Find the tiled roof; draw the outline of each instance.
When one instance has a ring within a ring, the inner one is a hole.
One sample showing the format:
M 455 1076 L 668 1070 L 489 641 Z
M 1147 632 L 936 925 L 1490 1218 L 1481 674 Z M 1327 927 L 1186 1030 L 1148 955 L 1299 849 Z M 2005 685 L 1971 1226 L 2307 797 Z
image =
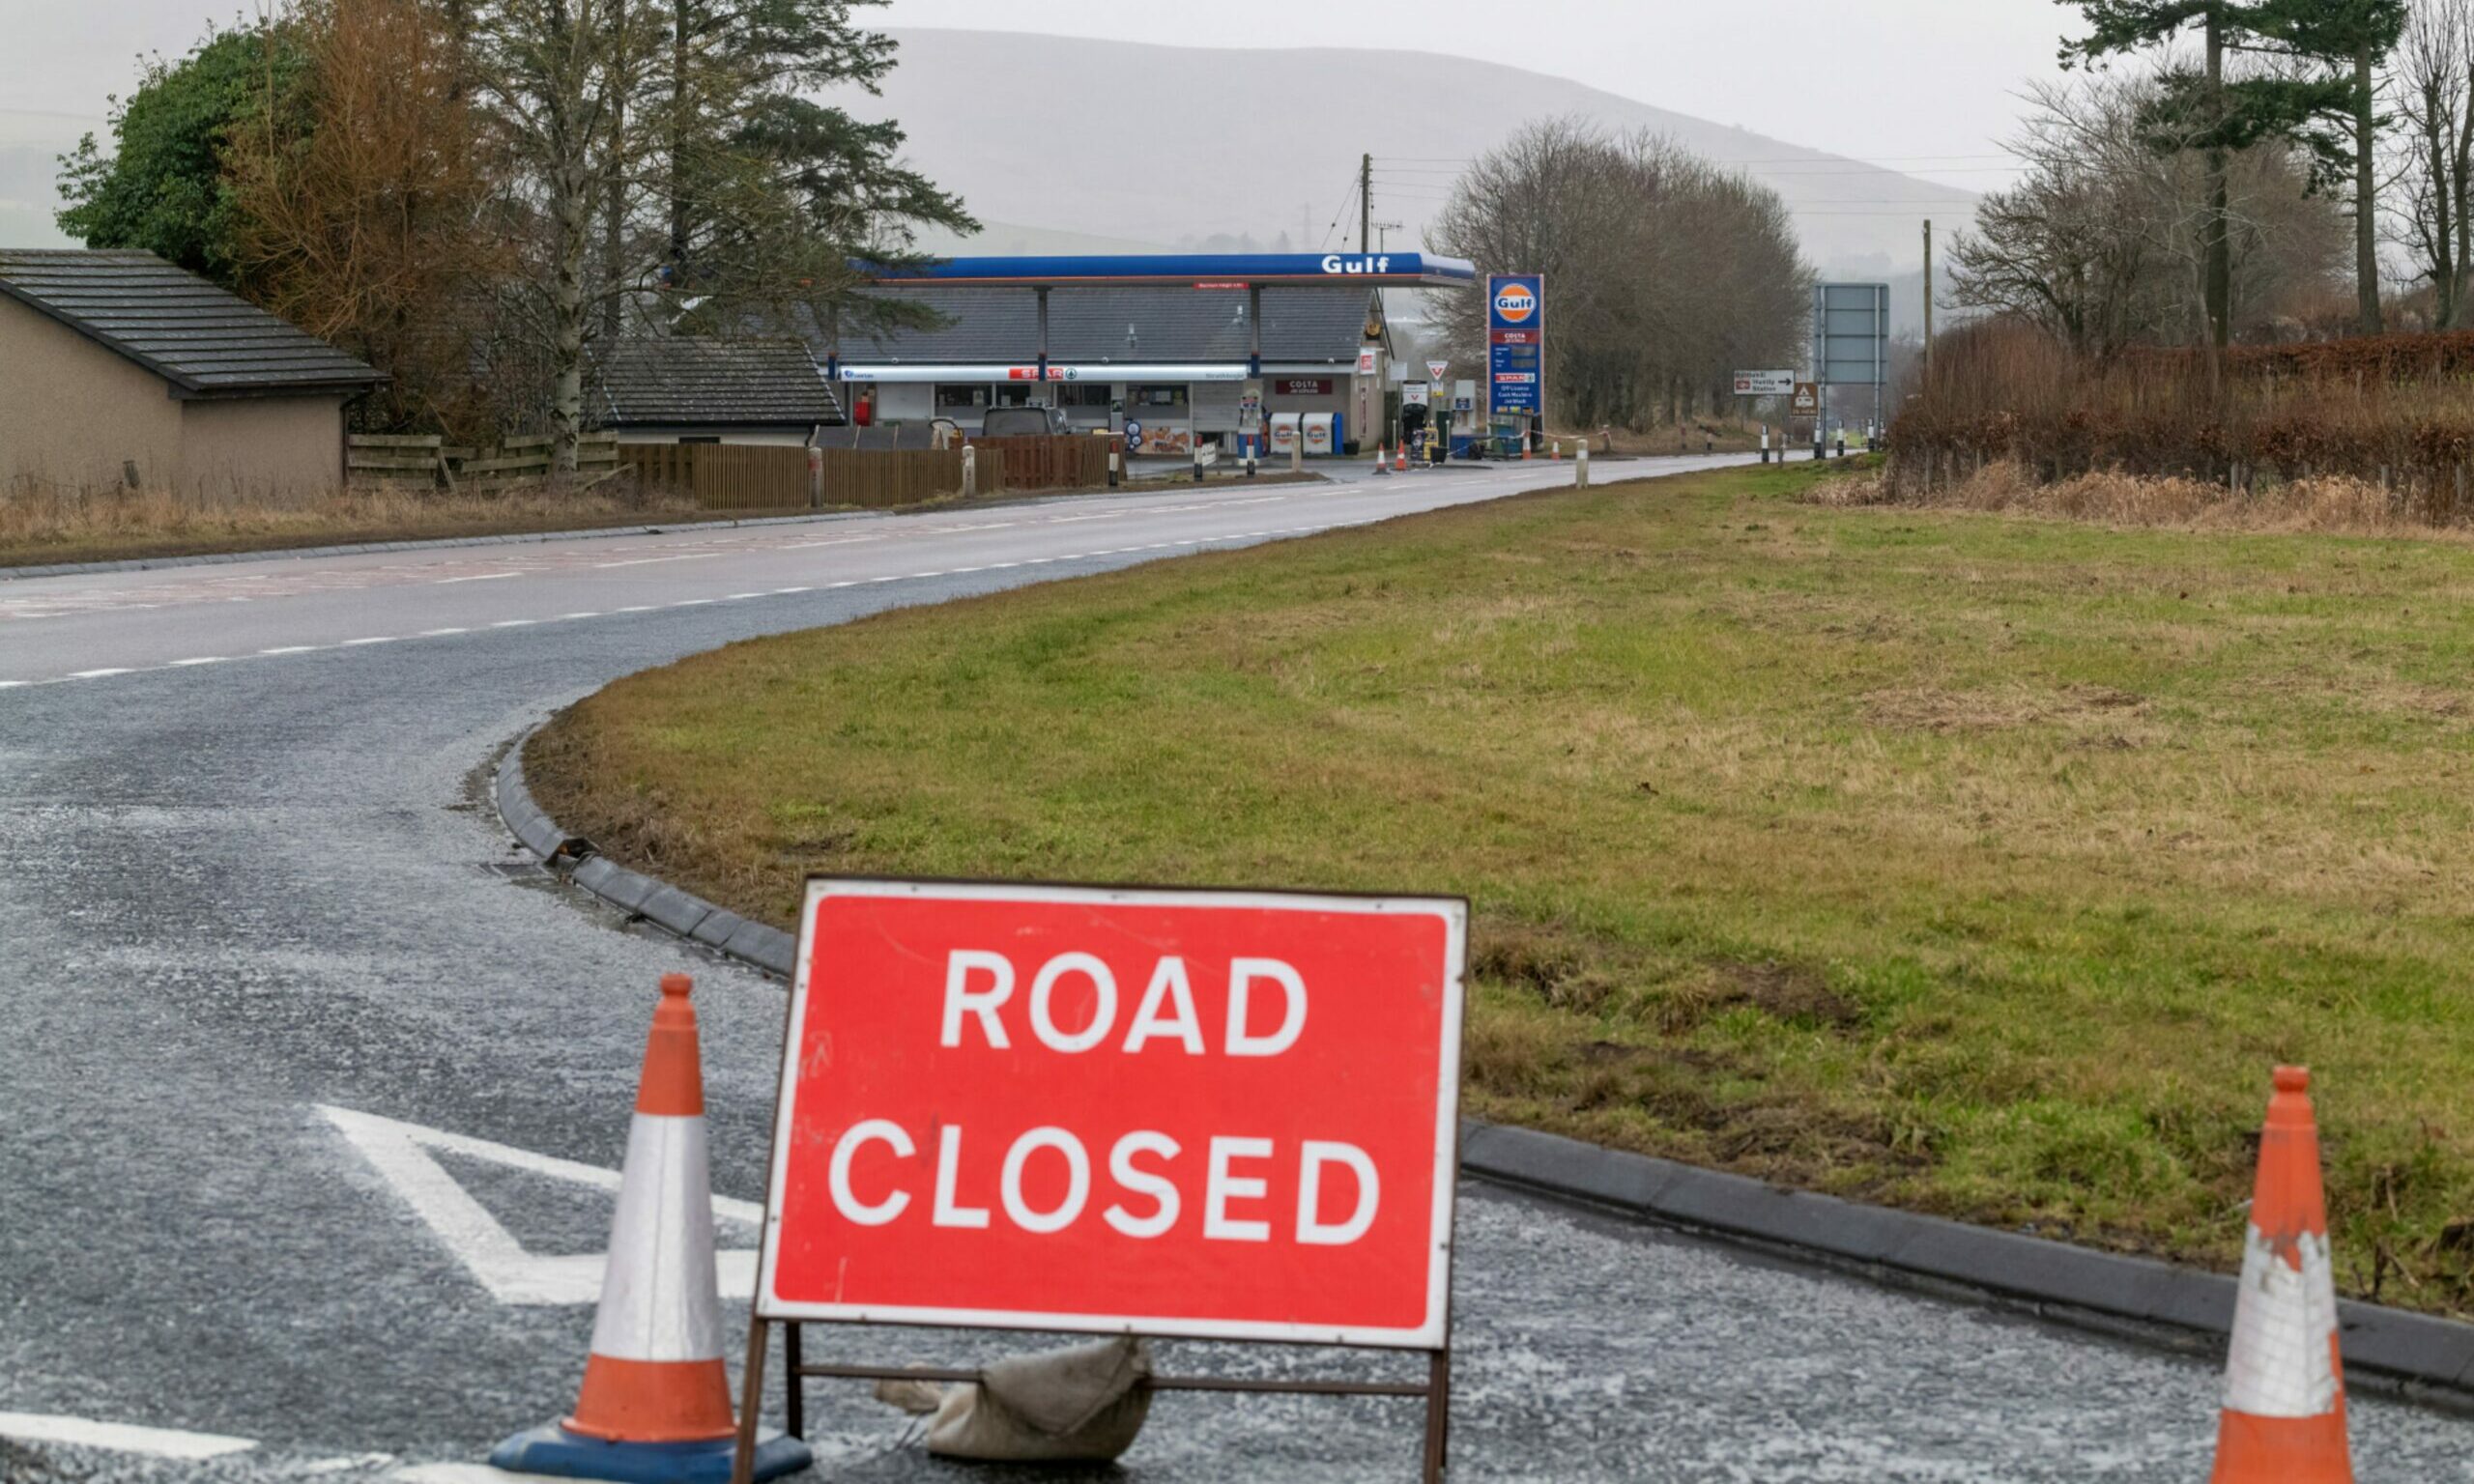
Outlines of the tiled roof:
M 165 378 L 181 395 L 201 396 L 360 391 L 385 380 L 374 369 L 275 316 L 144 250 L 0 249 L 0 294 L 24 303 Z
M 839 425 L 844 419 L 840 405 L 804 341 L 794 337 L 748 338 L 673 336 L 621 338 L 605 344 L 596 356 L 605 420 L 612 425 Z
M 1246 292 L 1164 288 L 1059 288 L 1050 291 L 1049 355 L 1052 361 L 1209 362 L 1247 359 L 1251 342 Z M 905 288 L 865 290 L 872 297 L 915 302 L 939 312 L 949 323 L 931 328 L 854 329 L 846 315 L 840 349 L 844 358 L 863 363 L 888 360 L 970 363 L 1026 361 L 1038 352 L 1037 296 L 1029 289 Z M 1262 355 L 1266 362 L 1353 364 L 1365 337 L 1371 295 L 1365 289 L 1270 287 L 1262 291 Z

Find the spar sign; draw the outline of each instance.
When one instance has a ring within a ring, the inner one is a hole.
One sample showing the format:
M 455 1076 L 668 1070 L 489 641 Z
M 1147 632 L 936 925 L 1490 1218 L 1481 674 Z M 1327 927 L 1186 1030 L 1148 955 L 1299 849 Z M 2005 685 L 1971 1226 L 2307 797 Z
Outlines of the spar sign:
M 1487 279 L 1488 363 L 1491 412 L 1495 414 L 1514 414 L 1539 417 L 1543 412 L 1543 378 L 1544 302 L 1542 274 L 1493 274 Z
M 808 885 L 787 1033 L 756 1307 L 758 1318 L 1011 1327 L 1445 1349 L 1466 903 L 1441 899 L 818 878 Z

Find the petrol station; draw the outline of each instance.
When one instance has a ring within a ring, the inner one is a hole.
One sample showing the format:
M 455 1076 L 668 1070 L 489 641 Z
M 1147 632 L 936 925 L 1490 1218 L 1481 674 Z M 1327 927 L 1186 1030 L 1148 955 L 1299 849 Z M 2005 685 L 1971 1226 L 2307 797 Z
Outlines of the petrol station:
M 827 319 L 811 333 L 819 359 L 858 418 L 872 423 L 950 422 L 970 433 L 992 407 L 1053 407 L 1067 429 L 1116 434 L 1136 453 L 1178 457 L 1208 447 L 1286 456 L 1293 439 L 1308 456 L 1352 453 L 1389 439 L 1395 355 L 1379 292 L 1385 288 L 1461 289 L 1478 281 L 1470 262 L 1418 253 L 1333 253 L 969 257 L 873 268 L 867 296 L 926 308 L 939 325 L 854 328 Z

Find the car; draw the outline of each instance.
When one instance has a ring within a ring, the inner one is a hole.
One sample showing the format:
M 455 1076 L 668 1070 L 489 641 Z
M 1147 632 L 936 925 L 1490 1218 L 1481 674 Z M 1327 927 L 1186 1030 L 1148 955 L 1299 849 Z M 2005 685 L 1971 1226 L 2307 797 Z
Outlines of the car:
M 990 408 L 985 414 L 980 435 L 984 438 L 1036 437 L 1067 435 L 1074 431 L 1062 412 L 1057 409 L 1037 405 Z

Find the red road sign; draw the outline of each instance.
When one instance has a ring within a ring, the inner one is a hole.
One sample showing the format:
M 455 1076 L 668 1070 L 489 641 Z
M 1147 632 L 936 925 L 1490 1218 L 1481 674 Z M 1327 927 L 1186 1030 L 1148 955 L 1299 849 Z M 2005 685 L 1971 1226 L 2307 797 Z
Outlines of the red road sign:
M 1446 1339 L 1466 903 L 1453 899 L 819 879 L 808 886 L 785 1053 L 756 1311 L 765 1319 L 869 1321 L 1440 1348 Z

